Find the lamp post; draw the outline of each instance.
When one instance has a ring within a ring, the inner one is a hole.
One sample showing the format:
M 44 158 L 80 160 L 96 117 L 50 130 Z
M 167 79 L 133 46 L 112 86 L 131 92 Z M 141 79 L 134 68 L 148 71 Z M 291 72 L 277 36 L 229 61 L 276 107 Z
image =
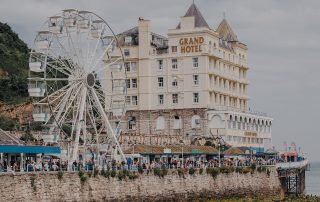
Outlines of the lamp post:
M 183 144 L 182 146 L 182 167 L 184 165 L 184 161 L 183 150 Z
M 218 167 L 221 167 L 221 157 L 219 156 L 221 156 L 220 152 L 221 154 L 220 147 L 220 141 L 218 144 Z

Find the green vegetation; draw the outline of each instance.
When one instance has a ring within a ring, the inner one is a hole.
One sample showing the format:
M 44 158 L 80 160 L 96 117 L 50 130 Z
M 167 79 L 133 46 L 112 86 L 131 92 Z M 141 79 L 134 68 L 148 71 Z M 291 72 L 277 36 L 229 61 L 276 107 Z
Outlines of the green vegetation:
M 27 128 L 27 130 L 25 132 L 20 138 L 22 141 L 27 141 L 25 142 L 30 141 L 34 141 L 35 139 L 32 134 L 29 128 Z
M 153 172 L 154 170 L 154 175 L 159 177 L 160 179 L 161 177 L 164 178 L 164 176 L 168 174 L 168 170 L 165 168 L 159 169 L 161 168 L 154 168 Z
M 195 173 L 195 169 L 191 167 L 189 170 L 189 174 L 192 175 Z
M 15 120 L 7 117 L 1 116 L 0 117 L 0 128 L 6 131 L 9 131 L 17 129 L 19 127 L 19 123 Z M 2 93 L 0 93 L 1 96 Z M 1 92 L 1 89 L 0 91 Z
M 4 24 L 0 22 L 0 68 L 7 72 L 10 75 L 17 75 L 17 76 L 25 78 L 27 76 L 28 68 L 28 64 L 29 50 L 26 43 L 25 43 L 19 38 L 18 34 L 15 33 L 8 24 Z
M 0 101 L 10 104 L 15 104 L 23 102 L 29 100 L 27 88 L 28 62 L 29 54 L 29 50 L 27 46 L 11 28 L 8 24 L 4 24 L 0 22 L 0 93 Z
M 64 172 L 63 171 L 59 171 L 58 174 L 58 179 L 61 180 L 63 179 Z
M 35 192 L 36 190 L 36 183 L 35 185 L 36 181 L 35 183 L 36 179 L 36 176 L 31 176 L 30 179 L 31 183 L 31 187 L 32 187 Z

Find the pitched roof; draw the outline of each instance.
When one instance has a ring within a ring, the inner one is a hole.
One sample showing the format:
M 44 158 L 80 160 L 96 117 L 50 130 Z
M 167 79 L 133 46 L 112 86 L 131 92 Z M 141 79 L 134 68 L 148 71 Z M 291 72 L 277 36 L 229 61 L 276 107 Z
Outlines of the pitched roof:
M 217 154 L 218 152 L 214 147 L 208 146 L 187 145 L 181 146 L 182 145 L 169 145 L 165 146 L 153 145 L 135 145 L 134 148 L 128 150 L 123 153 L 128 154 L 129 154 L 133 152 L 143 154 L 162 154 L 164 153 L 164 149 L 170 149 L 171 151 L 171 153 L 175 153 L 177 154 L 182 153 L 182 148 L 183 146 L 183 153 L 190 153 L 190 154 L 194 153 L 213 154 Z
M 219 25 L 217 29 L 217 31 L 222 39 L 226 41 L 238 41 L 236 34 L 234 33 L 226 19 L 223 19 Z
M 195 25 L 193 26 L 198 27 L 208 27 L 209 29 L 209 26 L 201 13 L 197 6 L 193 3 L 192 4 L 189 8 L 184 16 L 185 17 L 189 17 L 194 16 L 195 20 Z M 177 27 L 177 29 L 180 29 L 181 24 L 179 23 Z
M 3 131 L 0 127 L 0 145 L 20 145 L 24 144 L 24 142 L 20 140 L 20 139 L 13 135 L 12 135 L 9 133 L 5 131 Z
M 229 155 L 240 155 L 245 154 L 242 150 L 236 147 L 232 147 L 230 148 L 224 152 L 224 154 Z

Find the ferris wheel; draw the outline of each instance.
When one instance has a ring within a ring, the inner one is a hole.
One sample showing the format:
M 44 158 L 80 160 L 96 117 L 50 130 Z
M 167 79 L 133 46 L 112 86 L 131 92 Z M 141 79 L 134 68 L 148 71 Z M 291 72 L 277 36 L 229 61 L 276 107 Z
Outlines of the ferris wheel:
M 34 49 L 30 52 L 28 93 L 34 99 L 33 114 L 34 121 L 44 122 L 47 132 L 47 142 L 59 143 L 62 148 L 68 141 L 67 161 L 72 162 L 78 159 L 80 153 L 84 153 L 89 150 L 93 153 L 107 152 L 114 147 L 124 159 L 118 140 L 120 133 L 120 123 L 125 113 L 126 81 L 126 73 L 123 63 L 124 59 L 115 34 L 105 20 L 92 12 L 69 9 L 58 15 L 50 17 L 36 36 L 34 42 Z

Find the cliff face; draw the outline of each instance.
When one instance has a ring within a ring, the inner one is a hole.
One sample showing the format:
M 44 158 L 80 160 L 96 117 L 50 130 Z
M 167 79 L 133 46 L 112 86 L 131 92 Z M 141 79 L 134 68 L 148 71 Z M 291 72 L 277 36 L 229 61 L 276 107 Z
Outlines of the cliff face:
M 8 105 L 2 102 L 2 104 L 0 101 L 0 116 L 3 116 L 12 119 L 16 120 L 20 125 L 23 124 L 25 124 L 32 120 L 32 103 L 29 102 L 20 104 L 13 105 L 15 104 L 9 105 Z

